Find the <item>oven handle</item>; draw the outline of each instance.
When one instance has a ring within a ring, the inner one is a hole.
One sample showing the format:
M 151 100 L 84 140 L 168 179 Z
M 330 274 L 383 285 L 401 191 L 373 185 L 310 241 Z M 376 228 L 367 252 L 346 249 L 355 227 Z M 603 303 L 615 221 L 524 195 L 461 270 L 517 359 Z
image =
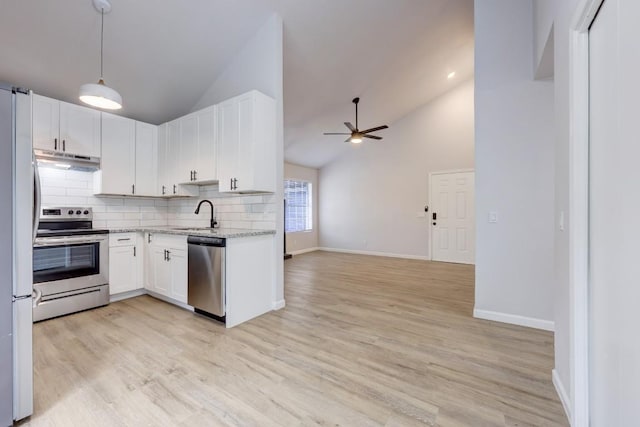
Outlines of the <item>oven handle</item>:
M 75 237 L 53 238 L 40 238 L 35 242 L 34 247 L 53 246 L 67 245 L 71 244 L 86 243 L 100 243 L 104 242 L 108 238 L 100 236 L 93 235 L 91 236 Z
M 33 299 L 33 303 L 32 301 L 33 308 L 36 308 L 39 304 L 42 298 L 42 291 L 38 289 L 34 289 L 32 297 Z

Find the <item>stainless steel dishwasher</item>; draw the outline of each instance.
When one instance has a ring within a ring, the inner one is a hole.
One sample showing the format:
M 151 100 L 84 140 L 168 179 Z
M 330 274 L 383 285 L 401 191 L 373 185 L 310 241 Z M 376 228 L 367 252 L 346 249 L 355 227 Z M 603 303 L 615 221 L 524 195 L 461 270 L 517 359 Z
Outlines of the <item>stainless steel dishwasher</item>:
M 226 240 L 223 238 L 211 237 L 189 236 L 187 241 L 188 245 L 188 304 L 195 308 L 195 312 L 221 321 L 225 321 L 225 254 Z

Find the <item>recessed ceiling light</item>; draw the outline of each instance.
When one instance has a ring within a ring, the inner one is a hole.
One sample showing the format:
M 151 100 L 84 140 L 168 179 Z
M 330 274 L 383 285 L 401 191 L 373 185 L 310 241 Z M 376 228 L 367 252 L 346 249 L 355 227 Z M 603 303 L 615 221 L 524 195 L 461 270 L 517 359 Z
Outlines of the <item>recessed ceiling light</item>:
M 457 72 L 453 71 L 451 72 L 447 75 L 447 79 L 451 79 L 455 77 L 456 73 Z

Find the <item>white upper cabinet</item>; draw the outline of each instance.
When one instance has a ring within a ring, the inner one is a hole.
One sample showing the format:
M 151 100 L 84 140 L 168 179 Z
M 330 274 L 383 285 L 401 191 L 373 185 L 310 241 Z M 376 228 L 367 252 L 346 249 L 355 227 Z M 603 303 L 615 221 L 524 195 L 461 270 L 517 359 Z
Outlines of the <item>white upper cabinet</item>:
M 95 157 L 100 157 L 100 111 L 40 96 L 33 95 L 33 133 L 34 147 L 42 150 L 55 151 L 84 156 Z
M 158 128 L 157 126 L 141 122 L 135 122 L 135 194 L 142 196 L 157 196 L 157 191 L 158 140 Z
M 57 151 L 59 147 L 61 151 L 61 144 L 59 144 L 60 106 L 60 101 L 34 94 L 33 97 L 33 110 L 32 114 L 33 122 L 33 148 L 51 151 Z
M 136 121 L 108 113 L 102 113 L 102 147 L 101 170 L 94 175 L 95 192 L 103 194 L 135 195 L 136 133 Z
M 217 106 L 212 106 L 197 112 L 198 120 L 198 154 L 197 161 L 195 165 L 195 180 L 199 182 L 209 182 L 218 180 L 217 171 L 217 134 L 216 130 L 217 114 Z
M 252 193 L 275 192 L 276 184 L 276 122 L 275 100 L 257 91 L 252 91 L 218 104 L 218 176 L 220 192 Z
M 158 135 L 157 126 L 137 121 L 108 113 L 102 113 L 102 146 L 101 169 L 94 173 L 94 194 L 102 194 L 144 196 L 158 196 L 157 189 Z
M 171 197 L 178 196 L 196 196 L 200 193 L 198 187 L 193 185 L 180 185 L 189 182 L 189 174 L 184 172 L 186 169 L 181 161 L 183 152 L 187 153 L 191 150 L 182 147 L 182 119 L 176 119 L 166 124 L 166 136 L 165 171 L 161 172 L 163 176 L 163 181 L 166 182 L 165 196 Z M 185 154 L 185 156 L 190 156 L 193 154 Z
M 179 119 L 180 125 L 180 158 L 177 178 L 180 183 L 194 182 L 194 165 L 196 165 L 198 156 L 198 117 L 194 112 Z
M 157 154 L 158 158 L 157 163 L 157 187 L 156 194 L 162 196 L 166 196 L 170 194 L 171 181 L 169 171 L 168 146 L 168 123 L 158 126 L 158 143 Z
M 216 115 L 216 106 L 211 106 L 178 119 L 180 123 L 180 162 L 178 178 L 179 182 L 188 184 L 213 182 L 217 180 L 216 166 L 217 138 L 215 129 Z
M 100 157 L 100 112 L 92 109 L 71 104 L 64 102 L 60 102 L 60 138 L 62 141 L 62 150 L 66 153 L 95 157 Z

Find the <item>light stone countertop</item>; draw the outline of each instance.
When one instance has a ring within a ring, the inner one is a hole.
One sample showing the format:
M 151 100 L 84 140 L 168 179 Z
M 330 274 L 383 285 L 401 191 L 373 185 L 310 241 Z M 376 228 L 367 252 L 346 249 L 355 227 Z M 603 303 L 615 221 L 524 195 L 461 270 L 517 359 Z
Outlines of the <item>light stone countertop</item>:
M 191 236 L 207 236 L 225 238 L 236 238 L 275 234 L 276 230 L 260 230 L 229 228 L 216 228 L 212 230 L 208 228 L 196 227 L 181 227 L 163 226 L 147 227 L 141 226 L 137 227 L 123 227 L 109 228 L 109 233 L 144 232 Z

